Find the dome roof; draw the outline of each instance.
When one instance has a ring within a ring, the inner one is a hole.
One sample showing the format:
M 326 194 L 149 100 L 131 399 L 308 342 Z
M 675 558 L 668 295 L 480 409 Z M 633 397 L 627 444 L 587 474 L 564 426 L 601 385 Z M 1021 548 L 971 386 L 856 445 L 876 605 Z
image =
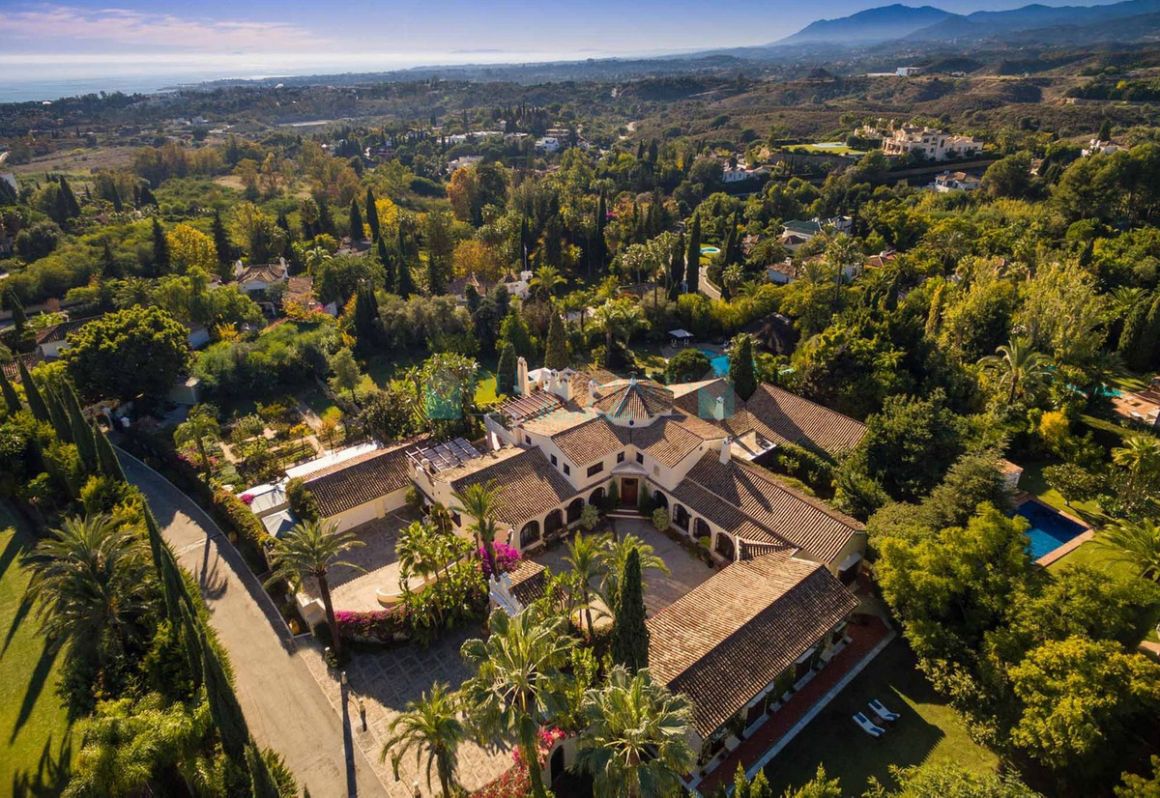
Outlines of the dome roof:
M 602 414 L 611 422 L 620 426 L 646 426 L 660 416 L 671 414 L 674 400 L 673 392 L 653 381 L 638 381 L 633 378 L 628 380 L 621 380 L 601 386 L 591 405 L 593 409 Z

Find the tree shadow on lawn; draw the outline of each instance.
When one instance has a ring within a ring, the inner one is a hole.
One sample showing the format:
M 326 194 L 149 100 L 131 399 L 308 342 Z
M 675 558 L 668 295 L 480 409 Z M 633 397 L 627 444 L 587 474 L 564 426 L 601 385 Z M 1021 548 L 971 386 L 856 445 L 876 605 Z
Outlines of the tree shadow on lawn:
M 844 795 L 860 795 L 869 778 L 874 777 L 885 784 L 890 784 L 889 765 L 906 767 L 923 763 L 946 736 L 945 732 L 918 713 L 913 705 L 945 704 L 915 667 L 913 658 L 905 644 L 899 641 L 889 647 L 849 685 L 765 768 L 776 795 L 788 787 L 797 787 L 813 777 L 818 764 L 824 765 L 828 776 L 840 778 Z M 868 706 L 871 699 L 877 699 L 902 717 L 892 723 L 881 722 Z M 859 712 L 887 731 L 876 739 L 862 731 L 851 718 Z
M 27 599 L 27 597 L 22 597 L 13 614 L 12 619 L 4 640 L 3 646 L 0 650 L 0 660 L 6 654 L 9 647 L 24 620 L 32 609 L 32 602 Z
M 19 771 L 13 774 L 10 794 L 15 798 L 49 798 L 59 795 L 68 784 L 71 774 L 69 765 L 72 757 L 71 733 L 65 733 L 56 754 L 52 750 L 52 737 L 45 741 L 35 772 L 28 770 Z
M 12 745 L 21 729 L 28 720 L 44 687 L 59 653 L 59 649 L 55 649 L 46 641 L 37 662 L 30 675 L 20 709 L 9 739 L 9 745 Z

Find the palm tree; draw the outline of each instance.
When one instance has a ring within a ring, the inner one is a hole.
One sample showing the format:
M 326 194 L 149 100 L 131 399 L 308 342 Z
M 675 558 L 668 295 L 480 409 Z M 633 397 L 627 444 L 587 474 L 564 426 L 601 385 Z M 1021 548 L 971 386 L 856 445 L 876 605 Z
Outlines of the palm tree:
M 655 553 L 655 549 L 635 535 L 627 535 L 621 540 L 609 536 L 604 539 L 600 556 L 603 566 L 603 576 L 601 586 L 601 591 L 609 609 L 614 611 L 619 601 L 619 583 L 631 551 L 636 549 L 639 557 L 642 575 L 648 570 L 654 570 L 667 575 L 670 572 L 663 559 Z
M 692 720 L 692 705 L 684 696 L 671 694 L 663 685 L 654 683 L 646 667 L 633 675 L 618 664 L 610 673 L 606 684 L 588 691 L 585 700 L 585 713 L 589 724 L 579 740 L 577 767 L 593 776 L 595 796 L 628 796 L 630 797 L 675 795 L 681 791 L 681 775 L 694 769 L 696 758 L 687 737 Z
M 461 656 L 477 670 L 463 685 L 464 699 L 478 732 L 484 737 L 513 736 L 518 738 L 529 772 L 533 793 L 538 798 L 547 798 L 540 770 L 537 742 L 542 723 L 562 703 L 563 677 L 560 670 L 568 659 L 572 644 L 564 630 L 565 620 L 559 616 L 544 616 L 534 604 L 513 617 L 500 610 L 493 611 L 489 620 L 490 635 L 487 640 L 473 639 L 466 641 L 461 648 Z
M 615 341 L 620 340 L 627 342 L 631 337 L 635 333 L 646 324 L 643 312 L 639 304 L 626 299 L 610 299 L 594 311 L 594 322 L 605 331 L 606 339 L 606 345 L 609 351 L 613 348 Z
M 426 753 L 426 785 L 431 788 L 432 768 L 437 774 L 444 798 L 450 798 L 456 788 L 457 748 L 467 738 L 467 731 L 460 718 L 459 706 L 460 698 L 446 683 L 436 682 L 429 693 L 424 691 L 417 701 L 409 701 L 404 712 L 395 717 L 390 726 L 391 737 L 384 743 L 380 756 L 382 761 L 390 754 L 395 780 L 399 779 L 399 765 L 404 756 L 414 748 L 417 767 Z
M 183 446 L 192 443 L 196 446 L 201 461 L 204 480 L 208 482 L 210 477 L 211 469 L 209 457 L 205 444 L 206 439 L 216 439 L 220 437 L 220 427 L 212 411 L 204 406 L 199 406 L 190 411 L 185 421 L 178 425 L 174 432 L 174 440 L 178 445 Z
M 549 265 L 544 265 L 537 268 L 528 286 L 536 296 L 546 299 L 554 295 L 557 288 L 567 282 L 556 267 Z
M 1160 582 L 1160 525 L 1152 519 L 1144 519 L 1136 521 L 1122 521 L 1106 529 L 1095 537 L 1097 544 L 1111 551 L 1115 559 L 1126 561 L 1139 569 L 1141 577 L 1153 581 Z
M 571 575 L 579 589 L 584 606 L 585 617 L 589 638 L 592 639 L 594 635 L 593 623 L 590 603 L 591 583 L 601 570 L 600 552 L 596 540 L 578 533 L 568 547 L 568 553 L 564 560 L 571 568 Z
M 1047 357 L 1031 348 L 1028 344 L 1017 339 L 1011 339 L 1008 344 L 999 346 L 995 355 L 985 357 L 979 362 L 983 370 L 995 375 L 1000 387 L 1007 387 L 1007 404 L 1012 404 L 1029 390 L 1032 385 L 1047 374 L 1050 369 L 1050 362 Z
M 1146 478 L 1160 473 L 1160 439 L 1149 435 L 1131 435 L 1124 442 L 1125 446 L 1114 448 L 1111 453 L 1114 462 L 1128 470 L 1133 476 Z
M 337 565 L 363 570 L 354 563 L 337 560 L 344 552 L 364 544 L 349 531 L 338 533 L 335 524 L 316 521 L 300 521 L 284 537 L 275 540 L 271 552 L 272 572 L 267 584 L 284 579 L 297 591 L 305 577 L 312 577 L 316 582 L 324 607 L 335 656 L 341 658 L 342 653 L 341 640 L 335 617 L 327 574 L 330 567 Z
M 495 512 L 500 492 L 493 480 L 486 483 L 473 483 L 452 495 L 458 504 L 451 508 L 451 512 L 473 518 L 470 530 L 475 534 L 478 546 L 482 547 L 488 560 L 488 565 L 493 578 L 498 579 L 494 548 L 494 542 L 496 531 Z
M 154 571 L 142 538 L 117 524 L 107 514 L 68 518 L 24 557 L 24 564 L 32 574 L 25 597 L 36 607 L 42 630 L 54 647 L 69 644 L 70 656 L 92 657 L 103 677 L 119 664 L 130 646 L 143 640 L 145 623 L 156 602 Z

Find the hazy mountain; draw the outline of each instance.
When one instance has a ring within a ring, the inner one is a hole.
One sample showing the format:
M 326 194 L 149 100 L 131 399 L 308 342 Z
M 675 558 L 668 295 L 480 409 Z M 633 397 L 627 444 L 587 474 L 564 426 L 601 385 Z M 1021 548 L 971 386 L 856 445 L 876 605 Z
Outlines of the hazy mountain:
M 814 46 L 860 47 L 897 41 L 918 42 L 960 42 L 972 40 L 1020 41 L 1035 40 L 1028 32 L 1042 32 L 1041 43 L 1121 40 L 1132 41 L 1154 35 L 1158 32 L 1156 14 L 1160 13 L 1160 0 L 1125 0 L 1111 5 L 1054 7 L 1036 4 L 1005 11 L 981 11 L 966 15 L 955 14 L 929 6 L 914 7 L 897 4 L 869 9 L 847 17 L 814 22 L 795 34 L 772 44 L 771 48 Z
M 873 8 L 843 18 L 815 21 L 800 31 L 775 43 L 775 45 L 799 45 L 820 44 L 869 45 L 902 38 L 921 29 L 931 26 L 955 15 L 932 6 L 912 7 L 899 4 Z

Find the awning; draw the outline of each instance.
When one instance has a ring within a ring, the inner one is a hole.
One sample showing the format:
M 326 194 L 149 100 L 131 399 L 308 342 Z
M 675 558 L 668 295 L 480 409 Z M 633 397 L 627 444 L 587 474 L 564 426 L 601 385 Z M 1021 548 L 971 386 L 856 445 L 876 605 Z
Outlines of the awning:
M 668 334 L 670 338 L 682 340 L 686 340 L 694 338 L 693 334 L 683 329 L 670 330 Z
M 864 558 L 862 552 L 855 552 L 850 555 L 841 562 L 838 567 L 839 572 L 845 571 L 851 568 Z

